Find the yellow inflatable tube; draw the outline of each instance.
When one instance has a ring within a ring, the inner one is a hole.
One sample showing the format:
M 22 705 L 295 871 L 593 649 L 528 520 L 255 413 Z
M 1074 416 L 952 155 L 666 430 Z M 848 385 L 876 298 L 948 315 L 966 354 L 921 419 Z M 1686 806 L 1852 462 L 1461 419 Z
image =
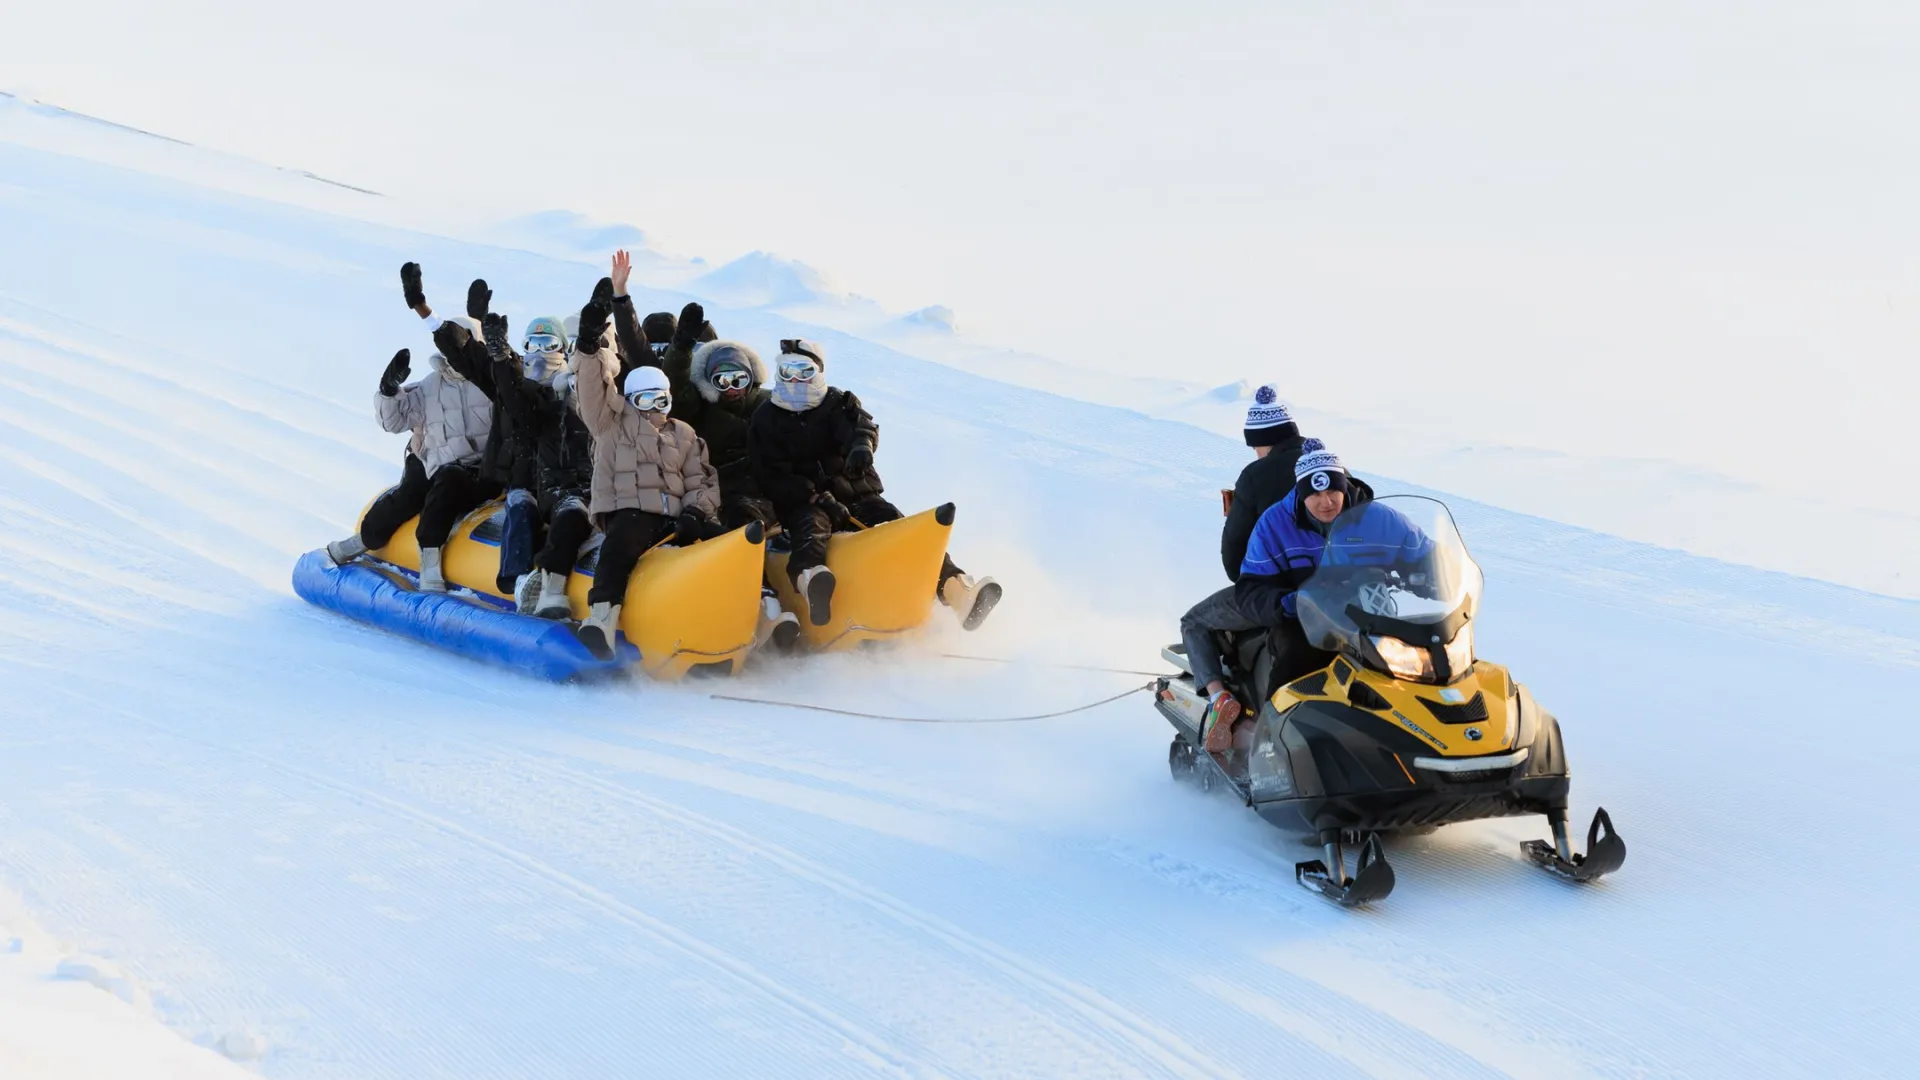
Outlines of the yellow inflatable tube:
M 930 616 L 954 518 L 955 507 L 950 504 L 861 531 L 834 533 L 827 546 L 827 564 L 835 578 L 831 621 L 823 626 L 811 625 L 803 598 L 795 591 L 786 569 L 789 553 L 769 547 L 766 557 L 767 576 L 787 609 L 799 615 L 803 642 L 815 651 L 839 651 L 856 647 L 865 642 L 892 639 L 920 628 Z
M 621 619 L 621 633 L 641 652 L 643 670 L 652 677 L 673 681 L 697 668 L 737 675 L 752 649 L 760 615 L 761 575 L 764 562 L 764 537 L 755 525 L 685 548 L 658 546 L 642 556 L 627 587 Z M 442 572 L 447 581 L 490 596 L 512 599 L 496 587 L 500 553 L 496 516 L 504 516 L 504 500 L 496 500 L 471 513 L 456 526 L 442 550 Z M 403 523 L 386 546 L 371 553 L 378 559 L 418 572 L 419 553 L 415 536 L 416 518 Z M 574 619 L 584 619 L 598 548 L 588 551 L 569 578 L 568 595 Z

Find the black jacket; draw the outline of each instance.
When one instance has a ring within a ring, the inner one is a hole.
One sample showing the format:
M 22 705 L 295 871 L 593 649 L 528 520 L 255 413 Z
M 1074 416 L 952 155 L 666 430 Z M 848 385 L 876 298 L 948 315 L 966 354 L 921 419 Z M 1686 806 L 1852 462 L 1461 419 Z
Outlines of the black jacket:
M 657 353 L 659 364 L 669 377 L 673 398 L 672 416 L 688 424 L 706 442 L 710 461 L 718 473 L 722 501 L 765 497 L 751 466 L 748 439 L 748 424 L 759 407 L 769 401 L 771 393 L 762 386 L 752 386 L 739 402 L 708 401 L 692 378 L 692 353 L 678 337 Z M 629 341 L 648 341 L 634 317 L 631 303 L 616 303 L 615 315 L 618 332 Z
M 759 406 L 748 421 L 747 436 L 751 473 L 780 516 L 785 517 L 813 500 L 817 494 L 829 494 L 843 506 L 884 491 L 878 472 L 870 466 L 858 472 L 849 472 L 845 459 L 855 446 L 877 449 L 878 426 L 852 392 L 830 387 L 819 405 L 804 412 L 792 412 L 768 401 Z
M 1266 510 L 1286 496 L 1295 484 L 1294 471 L 1305 439 L 1297 433 L 1273 446 L 1267 455 L 1248 464 L 1241 472 L 1234 487 L 1232 502 L 1221 536 L 1221 558 L 1229 581 L 1237 582 L 1248 544 L 1256 522 Z
M 484 342 L 454 323 L 444 323 L 434 334 L 434 341 L 450 367 L 462 377 L 477 385 L 494 404 L 492 425 L 478 470 L 481 479 L 497 482 L 509 487 L 532 488 L 533 458 L 521 446 L 525 437 L 516 430 L 512 418 L 503 407 L 495 382 L 495 369 Z
M 513 427 L 518 452 L 531 458 L 534 485 L 542 496 L 570 491 L 586 492 L 591 486 L 593 471 L 592 436 L 571 400 L 545 384 L 525 378 L 518 364 L 502 361 L 496 365 L 495 385 L 509 388 L 499 400 Z

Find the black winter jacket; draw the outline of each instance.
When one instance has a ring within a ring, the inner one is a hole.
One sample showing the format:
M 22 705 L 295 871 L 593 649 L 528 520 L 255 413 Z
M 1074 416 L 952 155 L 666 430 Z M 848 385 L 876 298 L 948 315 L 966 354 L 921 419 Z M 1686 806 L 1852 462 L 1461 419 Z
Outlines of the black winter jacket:
M 764 387 L 753 387 L 738 404 L 707 401 L 691 377 L 692 353 L 676 340 L 664 344 L 651 341 L 645 334 L 630 297 L 616 297 L 613 307 L 616 337 L 627 355 L 651 356 L 668 376 L 673 400 L 672 417 L 688 424 L 707 444 L 709 461 L 718 474 L 722 501 L 763 497 L 763 492 L 753 473 L 748 444 L 748 425 L 752 415 L 772 396 Z
M 747 438 L 751 471 L 762 491 L 783 518 L 813 501 L 816 495 L 827 494 L 845 506 L 859 499 L 883 493 L 882 481 L 873 466 L 850 474 L 845 458 L 857 445 L 876 450 L 879 428 L 852 392 L 830 387 L 819 405 L 804 412 L 792 412 L 768 401 L 759 406 L 748 421 Z
M 496 386 L 494 365 L 482 340 L 467 333 L 465 328 L 453 323 L 445 323 L 433 334 L 436 345 L 454 371 L 480 388 L 494 404 L 492 424 L 478 469 L 480 478 L 510 487 L 531 488 L 533 481 L 533 456 L 523 434 L 517 430 L 512 417 L 504 409 Z
M 509 388 L 500 401 L 510 420 L 521 452 L 531 455 L 534 481 L 543 496 L 571 491 L 586 492 L 591 486 L 593 471 L 593 449 L 591 435 L 568 394 L 564 396 L 545 384 L 525 378 L 518 364 L 504 361 L 496 365 L 495 385 Z
M 1248 544 L 1255 525 L 1261 515 L 1290 492 L 1295 484 L 1294 470 L 1305 438 L 1295 434 L 1272 447 L 1267 455 L 1248 464 L 1241 472 L 1234 486 L 1232 501 L 1221 536 L 1221 559 L 1229 581 L 1237 582 Z

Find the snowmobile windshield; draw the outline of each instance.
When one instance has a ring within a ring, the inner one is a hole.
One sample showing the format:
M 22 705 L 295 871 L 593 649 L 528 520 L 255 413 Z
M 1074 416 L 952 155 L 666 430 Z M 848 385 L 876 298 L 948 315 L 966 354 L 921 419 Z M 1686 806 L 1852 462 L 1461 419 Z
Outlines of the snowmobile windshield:
M 1471 622 L 1478 608 L 1484 580 L 1443 502 L 1416 496 L 1393 496 L 1362 503 L 1343 512 L 1328 528 L 1327 542 L 1314 573 L 1298 592 L 1295 605 L 1307 640 L 1318 648 L 1344 653 L 1363 664 L 1399 678 L 1445 685 L 1466 674 L 1473 662 Z

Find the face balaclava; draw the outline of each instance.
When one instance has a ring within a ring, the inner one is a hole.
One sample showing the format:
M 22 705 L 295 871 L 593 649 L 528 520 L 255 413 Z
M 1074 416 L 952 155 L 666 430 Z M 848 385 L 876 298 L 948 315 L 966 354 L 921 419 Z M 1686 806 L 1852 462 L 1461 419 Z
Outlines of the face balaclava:
M 792 412 L 803 412 L 819 406 L 828 388 L 823 350 L 817 345 L 804 339 L 781 340 L 781 354 L 778 358 L 772 400 L 775 405 Z
M 555 317 L 540 317 L 532 320 L 527 327 L 524 342 L 523 370 L 526 378 L 553 387 L 556 377 L 568 370 L 567 334 L 563 323 Z M 535 347 L 547 340 L 558 342 L 558 348 L 542 349 Z

